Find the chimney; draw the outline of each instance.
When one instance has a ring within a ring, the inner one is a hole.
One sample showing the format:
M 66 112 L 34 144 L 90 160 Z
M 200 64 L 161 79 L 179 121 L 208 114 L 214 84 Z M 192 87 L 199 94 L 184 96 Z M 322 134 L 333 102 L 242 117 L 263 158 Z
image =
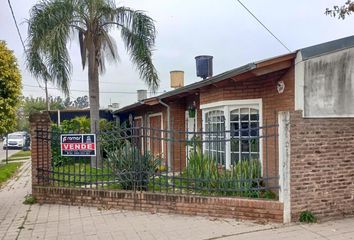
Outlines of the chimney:
M 141 101 L 147 98 L 147 90 L 140 89 L 142 90 L 137 90 L 137 101 Z
M 171 88 L 172 88 L 176 89 L 184 86 L 184 71 L 176 70 L 174 71 L 170 71 L 170 80 Z
M 213 56 L 203 55 L 199 56 L 197 56 L 195 57 L 196 63 L 196 67 L 197 77 L 201 77 L 201 78 L 205 79 L 212 76 L 213 74 Z

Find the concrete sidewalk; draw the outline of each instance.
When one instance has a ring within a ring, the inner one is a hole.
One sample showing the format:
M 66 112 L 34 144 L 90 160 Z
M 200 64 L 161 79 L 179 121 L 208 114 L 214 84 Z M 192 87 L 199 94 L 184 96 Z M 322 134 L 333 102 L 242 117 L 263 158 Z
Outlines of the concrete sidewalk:
M 322 224 L 302 225 L 290 225 L 286 226 L 269 224 L 263 225 L 247 222 L 240 222 L 230 219 L 217 219 L 213 218 L 160 214 L 113 210 L 100 210 L 96 208 L 55 205 L 34 205 L 30 206 L 21 204 L 25 195 L 30 192 L 30 163 L 26 162 L 22 168 L 19 176 L 8 183 L 6 187 L 0 190 L 0 239 L 102 239 L 106 240 L 113 239 L 294 239 L 298 240 L 315 239 L 354 239 L 354 219 L 327 222 Z

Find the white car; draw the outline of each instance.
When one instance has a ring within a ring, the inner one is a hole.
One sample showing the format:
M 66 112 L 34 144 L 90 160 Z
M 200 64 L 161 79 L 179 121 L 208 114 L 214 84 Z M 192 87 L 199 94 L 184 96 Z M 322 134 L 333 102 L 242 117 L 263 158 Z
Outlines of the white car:
M 3 145 L 3 149 L 9 148 L 7 149 L 13 148 L 26 150 L 29 149 L 30 143 L 30 137 L 28 133 L 26 132 L 13 132 L 15 133 L 8 134 L 4 139 Z

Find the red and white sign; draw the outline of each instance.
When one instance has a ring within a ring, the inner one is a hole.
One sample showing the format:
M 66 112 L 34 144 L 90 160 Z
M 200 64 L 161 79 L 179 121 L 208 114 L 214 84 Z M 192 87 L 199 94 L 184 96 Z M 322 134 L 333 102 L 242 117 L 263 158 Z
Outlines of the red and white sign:
M 62 134 L 60 138 L 61 140 L 61 155 L 64 156 L 95 156 L 96 154 L 96 138 L 95 134 Z

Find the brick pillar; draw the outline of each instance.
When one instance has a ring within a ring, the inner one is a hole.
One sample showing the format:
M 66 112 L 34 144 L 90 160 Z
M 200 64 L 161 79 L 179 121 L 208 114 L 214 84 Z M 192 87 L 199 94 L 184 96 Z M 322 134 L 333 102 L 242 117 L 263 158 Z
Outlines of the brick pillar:
M 51 124 L 50 117 L 48 112 L 44 112 L 42 113 L 37 113 L 31 114 L 29 120 L 30 124 L 31 140 L 31 148 L 32 170 L 32 186 L 41 185 L 46 185 L 49 181 L 49 172 L 48 172 L 51 168 L 51 144 L 50 140 L 51 134 Z

